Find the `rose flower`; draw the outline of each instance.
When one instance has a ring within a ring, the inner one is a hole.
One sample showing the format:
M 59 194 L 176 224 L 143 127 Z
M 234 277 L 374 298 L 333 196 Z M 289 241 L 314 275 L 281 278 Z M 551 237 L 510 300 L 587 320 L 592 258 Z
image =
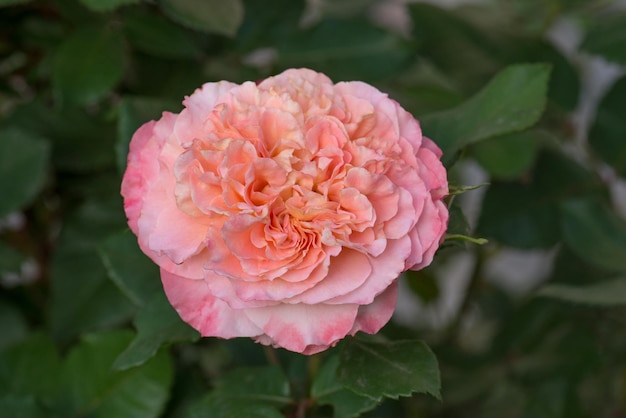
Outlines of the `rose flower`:
M 390 320 L 397 299 L 397 277 L 406 269 L 420 269 L 430 264 L 447 227 L 448 211 L 442 199 L 448 194 L 446 172 L 440 161 L 441 151 L 432 141 L 422 136 L 419 123 L 394 100 L 362 81 L 333 83 L 325 75 L 306 69 L 292 69 L 258 83 L 248 82 L 239 85 L 223 81 L 204 85 L 183 101 L 185 108 L 178 114 L 164 112 L 160 120 L 146 123 L 132 137 L 122 189 L 129 226 L 137 236 L 141 249 L 159 266 L 165 293 L 181 318 L 205 336 L 254 338 L 257 342 L 311 355 L 335 345 L 340 339 L 358 332 L 375 333 Z

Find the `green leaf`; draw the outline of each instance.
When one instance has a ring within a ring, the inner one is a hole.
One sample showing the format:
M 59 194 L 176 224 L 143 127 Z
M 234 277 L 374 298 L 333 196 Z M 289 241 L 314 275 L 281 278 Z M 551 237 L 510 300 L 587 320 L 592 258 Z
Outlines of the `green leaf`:
M 159 268 L 139 249 L 136 236 L 128 229 L 122 232 L 108 237 L 99 247 L 99 253 L 109 276 L 121 291 L 137 306 L 143 306 L 157 293 L 162 293 Z
M 29 2 L 33 0 L 0 0 L 0 8 L 5 7 L 21 4 L 24 4 Z
M 177 25 L 161 16 L 150 14 L 134 14 L 126 17 L 124 21 L 125 31 L 129 40 L 138 50 L 158 57 L 167 58 L 197 58 L 202 54 L 202 50 L 195 44 L 194 40 L 187 32 Z
M 56 348 L 50 339 L 42 333 L 35 333 L 24 340 L 6 349 L 0 353 L 0 395 L 34 395 L 43 399 L 48 399 L 53 396 L 56 390 L 57 379 L 61 364 Z
M 381 29 L 373 26 L 365 20 L 327 20 L 308 30 L 297 32 L 293 35 L 278 42 L 278 66 L 282 68 L 305 66 L 323 72 L 335 81 L 344 80 L 376 80 L 383 79 L 397 72 L 407 61 L 410 56 L 410 52 L 405 42 L 399 37 Z
M 52 287 L 50 319 L 51 333 L 60 340 L 67 340 L 85 331 L 92 331 L 117 325 L 129 319 L 134 311 L 134 307 L 108 278 L 96 251 L 76 249 L 61 246 L 52 259 Z
M 626 228 L 626 221 L 616 214 L 606 206 L 590 199 L 577 199 L 565 202 L 562 206 L 563 216 L 562 224 L 564 240 L 569 247 L 582 258 L 596 265 L 611 271 L 626 272 Z
M 204 399 L 200 402 L 196 403 L 186 416 L 186 418 L 230 418 L 235 417 L 258 418 L 284 418 L 284 415 L 275 408 L 264 404 L 258 405 L 254 403 L 241 403 L 228 399 L 223 399 L 210 396 Z
M 605 189 L 602 182 L 593 174 L 571 159 L 560 153 L 546 150 L 540 153 L 534 166 L 528 177 L 530 181 L 524 179 L 514 182 L 494 182 L 487 191 L 484 197 L 477 229 L 477 235 L 514 247 L 523 249 L 538 248 L 549 248 L 557 244 L 561 236 L 559 204 L 571 197 L 597 195 Z
M 259 368 L 239 368 L 226 374 L 217 382 L 214 394 L 220 397 L 227 397 L 242 403 L 249 402 L 264 402 L 273 405 L 284 405 L 292 402 L 290 395 L 289 383 L 279 366 L 267 366 Z
M 222 376 L 213 392 L 192 407 L 186 417 L 191 418 L 226 418 L 239 417 L 262 418 L 282 418 L 283 414 L 279 412 L 278 408 L 283 407 L 293 402 L 290 396 L 289 382 L 279 367 L 274 366 L 259 368 L 239 368 Z
M 537 296 L 549 297 L 563 300 L 575 303 L 602 306 L 622 306 L 626 305 L 626 278 L 620 278 L 604 281 L 595 284 L 584 286 L 578 286 L 563 284 L 549 284 L 540 288 L 537 292 Z
M 0 218 L 13 211 L 21 209 L 32 201 L 41 190 L 46 180 L 50 153 L 49 143 L 35 135 L 16 129 L 5 129 L 0 131 L 0 197 Z
M 0 410 L 2 413 L 3 418 L 45 418 L 49 417 L 49 413 L 41 407 L 33 396 L 16 396 L 10 395 L 1 397 L 0 398 Z
M 52 144 L 52 161 L 55 168 L 63 171 L 82 172 L 95 171 L 110 166 L 114 161 L 113 146 L 115 139 L 115 125 L 100 114 L 95 114 L 91 111 L 76 107 L 54 107 L 40 99 L 36 99 L 32 102 L 17 107 L 6 123 L 10 126 L 29 131 L 49 139 Z
M 578 69 L 547 39 L 518 32 L 512 33 L 493 34 L 499 37 L 500 54 L 503 55 L 503 63 L 508 65 L 518 63 L 549 63 L 552 67 L 551 75 L 548 90 L 548 96 L 551 101 L 565 111 L 573 111 L 578 104 L 580 93 L 580 79 Z
M 272 7 L 267 7 L 267 0 L 244 0 L 245 13 L 243 22 L 237 35 L 237 41 L 235 45 L 237 51 L 248 52 L 264 47 L 273 47 L 301 31 L 300 22 L 305 11 L 305 2 L 301 0 L 273 0 Z M 229 77 L 228 80 L 240 82 L 246 80 L 236 80 Z
M 596 19 L 594 24 L 591 25 L 581 46 L 582 49 L 593 54 L 597 54 L 602 56 L 608 60 L 621 64 L 626 64 L 626 13 L 618 13 Z
M 537 123 L 544 109 L 551 66 L 542 64 L 511 65 L 495 76 L 488 85 L 471 98 L 456 108 L 424 116 L 420 120 L 424 133 L 435 141 L 442 149 L 446 158 L 450 159 L 456 151 L 470 144 L 499 135 L 521 131 Z
M 178 22 L 192 29 L 208 33 L 215 33 L 232 37 L 235 36 L 243 20 L 244 14 L 244 8 L 241 0 L 231 0 L 227 1 L 217 0 L 159 0 L 159 3 L 166 15 Z
M 79 29 L 66 39 L 57 52 L 52 69 L 52 81 L 58 95 L 63 102 L 86 104 L 100 100 L 120 82 L 124 73 L 124 51 L 123 38 L 119 32 L 106 28 L 87 27 Z
M 493 177 L 501 179 L 509 179 L 517 177 L 531 168 L 537 155 L 539 143 L 543 133 L 532 130 L 500 136 L 488 139 L 475 144 L 471 149 L 471 154 L 479 163 L 483 168 L 489 172 Z
M 401 396 L 409 396 L 415 392 L 429 394 L 439 399 L 441 383 L 437 360 L 435 356 L 430 349 L 424 342 L 417 340 L 408 340 L 388 342 L 366 342 L 353 337 L 344 346 L 340 353 L 340 363 L 338 369 L 338 379 L 344 386 L 358 394 L 380 401 L 384 396 L 394 398 Z
M 113 361 L 130 341 L 132 333 L 124 331 L 115 331 L 106 333 L 86 335 L 80 344 L 72 349 L 64 362 L 59 384 L 60 394 L 57 400 L 57 408 L 68 416 L 89 416 L 127 418 L 148 418 L 161 416 L 169 395 L 169 390 L 173 376 L 172 364 L 168 353 L 164 351 L 144 365 L 122 372 L 112 371 Z
M 417 52 L 454 80 L 465 89 L 473 87 L 478 80 L 483 80 L 502 66 L 494 56 L 495 45 L 486 34 L 478 29 L 458 12 L 452 9 L 444 9 L 433 4 L 427 4 L 423 2 L 416 2 L 409 5 L 409 11 L 412 21 L 413 37 L 417 44 Z M 472 65 L 466 65 L 471 61 Z
M 89 9 L 96 12 L 109 12 L 113 11 L 121 6 L 132 4 L 138 4 L 141 0 L 79 0 L 83 5 Z
M 427 113 L 449 109 L 462 103 L 466 98 L 454 85 L 452 81 L 429 61 L 420 60 L 403 70 L 401 74 L 385 84 L 384 90 L 413 115 L 422 115 Z
M 125 97 L 120 101 L 119 108 L 119 115 L 117 128 L 118 136 L 115 146 L 116 159 L 118 167 L 121 173 L 125 170 L 130 141 L 134 133 L 140 126 L 148 121 L 160 118 L 163 111 L 178 111 L 181 107 L 180 103 L 167 100 L 144 97 Z
M 67 340 L 85 331 L 91 331 L 116 325 L 129 319 L 135 311 L 133 304 L 124 296 L 107 276 L 107 272 L 97 252 L 97 244 L 113 230 L 122 230 L 125 224 L 120 199 L 116 196 L 109 198 L 100 197 L 89 199 L 74 212 L 69 213 L 64 221 L 64 226 L 51 260 L 51 293 L 49 321 L 53 335 L 60 340 Z
M 581 87 L 581 83 L 578 66 L 576 66 L 566 57 L 549 41 L 543 40 L 531 50 L 532 58 L 529 53 L 528 61 L 517 60 L 517 62 L 542 62 L 552 64 L 552 70 L 548 90 L 548 97 L 556 104 L 566 111 L 573 112 L 576 108 L 579 102 Z
M 596 118 L 591 127 L 589 135 L 589 142 L 594 152 L 606 162 L 612 166 L 618 175 L 626 179 L 626 140 L 626 125 L 624 122 L 624 110 L 626 107 L 626 77 L 623 77 L 616 82 L 608 93 L 602 100 L 597 109 Z
M 177 342 L 196 341 L 200 336 L 198 332 L 182 321 L 177 313 L 169 303 L 162 291 L 155 294 L 139 312 L 135 318 L 134 323 L 137 330 L 137 335 L 130 345 L 117 357 L 113 366 L 115 369 L 122 370 L 142 364 L 154 356 L 163 344 Z
M 333 356 L 322 366 L 312 384 L 311 391 L 311 395 L 315 400 L 315 402 L 321 405 L 332 405 L 334 411 L 333 418 L 354 418 L 376 407 L 378 402 L 368 397 L 358 395 L 344 387 L 337 379 L 337 371 L 339 364 L 339 356 Z

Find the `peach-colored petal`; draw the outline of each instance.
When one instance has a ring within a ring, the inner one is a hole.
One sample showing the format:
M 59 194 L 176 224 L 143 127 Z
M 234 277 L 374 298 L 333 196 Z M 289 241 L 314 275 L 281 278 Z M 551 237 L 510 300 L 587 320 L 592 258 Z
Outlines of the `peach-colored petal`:
M 443 154 L 442 150 L 436 145 L 434 141 L 427 137 L 422 137 L 422 147 L 429 150 L 435 154 L 437 158 L 441 158 Z
M 365 254 L 352 250 L 344 249 L 341 253 L 334 257 L 330 261 L 330 267 L 324 280 L 319 283 L 314 287 L 288 300 L 289 303 L 297 303 L 316 304 L 335 299 L 337 297 L 352 292 L 364 283 L 371 275 L 373 270 L 370 260 Z
M 435 253 L 439 245 L 443 240 L 449 217 L 449 213 L 447 208 L 443 202 L 438 201 L 434 203 L 428 201 L 425 206 L 425 211 L 429 215 L 428 221 L 424 220 L 418 224 L 414 230 L 409 235 L 412 241 L 420 243 L 421 252 L 414 251 L 411 257 L 407 258 L 406 269 L 418 270 L 427 266 L 431 263 Z
M 185 107 L 176 120 L 175 131 L 176 135 L 179 140 L 181 145 L 187 145 L 196 138 L 202 138 L 204 134 L 203 130 L 208 116 L 217 103 L 220 97 L 237 86 L 236 84 L 225 81 L 221 81 L 216 83 L 207 83 L 197 90 L 190 96 L 186 97 L 183 103 Z
M 397 112 L 397 103 L 387 98 L 389 97 L 372 86 L 362 82 L 356 81 L 338 83 L 335 87 L 336 92 L 343 95 L 346 102 L 348 114 L 351 118 L 350 122 L 354 123 L 366 116 L 374 113 L 374 122 L 368 121 L 366 126 L 371 129 L 365 129 L 357 124 L 350 133 L 355 138 L 361 137 L 367 135 L 373 135 L 386 140 L 393 140 L 398 138 L 400 133 Z M 368 111 L 368 108 L 373 108 L 373 111 Z
M 362 193 L 367 196 L 374 208 L 378 222 L 386 222 L 398 213 L 398 187 L 386 176 L 377 174 L 373 174 L 363 168 L 355 167 L 348 172 L 345 181 L 346 185 L 357 189 Z
M 163 209 L 154 214 L 154 219 L 150 219 L 153 229 L 148 235 L 147 245 L 153 251 L 164 254 L 176 264 L 181 264 L 187 259 L 196 254 L 205 246 L 205 240 L 210 220 L 206 219 L 200 219 L 183 214 L 173 205 L 168 205 Z M 146 208 L 146 218 L 148 215 L 148 208 Z
M 182 319 L 200 332 L 204 336 L 217 336 L 223 338 L 230 338 L 243 336 L 255 337 L 263 333 L 262 329 L 255 325 L 242 310 L 231 309 L 226 303 L 213 296 L 204 280 L 190 280 L 161 269 L 161 278 L 165 292 L 170 302 Z
M 130 228 L 135 234 L 139 233 L 137 224 L 143 204 L 143 200 L 145 195 L 149 189 L 151 182 L 159 176 L 159 168 L 157 159 L 162 143 L 159 138 L 153 136 L 155 121 L 151 121 L 141 126 L 134 134 L 129 145 L 129 151 L 126 170 L 121 187 L 121 193 L 124 198 L 124 207 Z
M 397 212 L 395 216 L 384 223 L 384 232 L 386 237 L 390 239 L 398 239 L 406 235 L 415 223 L 415 216 L 419 211 L 421 205 L 415 202 L 410 193 L 403 188 L 397 188 Z
M 396 303 L 398 291 L 398 283 L 395 281 L 385 289 L 385 291 L 377 296 L 371 304 L 361 305 L 358 311 L 356 320 L 350 333 L 352 335 L 359 331 L 362 331 L 369 334 L 375 334 L 389 321 L 394 311 Z
M 448 186 L 446 172 L 442 164 L 436 154 L 428 148 L 421 148 L 418 152 L 418 157 L 420 160 L 420 176 L 425 183 L 428 190 L 430 190 L 432 195 L 435 200 L 440 200 L 448 194 Z
M 381 293 L 396 280 L 401 273 L 406 270 L 405 261 L 409 255 L 411 250 L 411 242 L 408 236 L 397 240 L 389 240 L 386 251 L 377 257 L 370 258 L 370 262 L 372 269 L 368 279 L 360 286 L 351 292 L 343 295 L 339 295 L 327 300 L 327 303 L 337 304 L 352 303 L 356 303 L 360 305 L 366 305 L 372 303 L 375 297 Z
M 421 128 L 417 120 L 415 120 L 411 114 L 402 108 L 396 103 L 396 109 L 401 137 L 409 142 L 414 150 L 418 150 L 422 147 L 428 147 L 435 144 L 434 143 L 428 139 L 422 136 Z M 435 145 L 432 150 L 438 149 Z
M 260 328 L 269 339 L 261 339 L 260 341 L 284 348 L 288 350 L 304 353 L 313 346 L 318 347 L 322 346 L 328 348 L 347 335 L 354 323 L 359 307 L 355 304 L 333 305 L 317 304 L 313 305 L 305 304 L 282 304 L 269 307 L 245 310 L 250 321 Z

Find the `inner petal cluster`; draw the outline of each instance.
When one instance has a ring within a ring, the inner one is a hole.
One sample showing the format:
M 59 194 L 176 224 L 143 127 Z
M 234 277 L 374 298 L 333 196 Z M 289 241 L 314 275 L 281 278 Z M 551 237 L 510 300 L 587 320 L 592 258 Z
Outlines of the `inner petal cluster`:
M 258 281 L 306 279 L 308 275 L 287 274 L 295 269 L 309 271 L 323 264 L 330 248 L 346 246 L 377 255 L 384 249 L 384 240 L 376 240 L 384 231 L 383 224 L 396 214 L 402 192 L 384 175 L 390 166 L 406 164 L 398 155 L 402 151 L 372 134 L 371 121 L 375 118 L 371 104 L 350 98 L 337 101 L 318 90 L 315 107 L 301 95 L 298 85 L 294 96 L 273 87 L 265 90 L 249 82 L 240 88 L 223 95 L 204 123 L 204 135 L 192 138 L 189 147 L 176 161 L 176 197 L 178 208 L 193 216 L 206 217 L 223 227 L 212 230 L 220 233 L 207 235 L 207 246 L 212 247 L 215 242 L 223 243 L 231 252 L 224 257 L 237 260 L 215 260 L 206 267 L 238 280 Z M 346 107 L 346 101 L 352 104 L 352 108 Z M 356 111 L 370 112 L 359 115 Z

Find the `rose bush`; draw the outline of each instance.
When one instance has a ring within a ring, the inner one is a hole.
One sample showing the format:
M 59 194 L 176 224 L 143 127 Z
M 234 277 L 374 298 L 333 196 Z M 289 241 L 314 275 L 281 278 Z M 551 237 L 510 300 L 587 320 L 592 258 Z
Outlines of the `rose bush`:
M 446 173 L 436 144 L 422 136 L 418 121 L 385 94 L 363 82 L 332 83 L 325 75 L 306 69 L 291 69 L 257 84 L 248 82 L 238 85 L 228 82 L 207 83 L 184 100 L 181 114 L 163 113 L 161 120 L 145 123 L 132 138 L 122 190 L 129 226 L 138 237 L 140 248 L 159 265 L 165 293 L 181 317 L 204 336 L 253 337 L 258 342 L 308 354 L 318 352 L 359 331 L 375 333 L 389 320 L 395 307 L 398 276 L 407 269 L 419 269 L 429 264 L 444 235 L 449 214 L 442 200 L 448 193 Z

